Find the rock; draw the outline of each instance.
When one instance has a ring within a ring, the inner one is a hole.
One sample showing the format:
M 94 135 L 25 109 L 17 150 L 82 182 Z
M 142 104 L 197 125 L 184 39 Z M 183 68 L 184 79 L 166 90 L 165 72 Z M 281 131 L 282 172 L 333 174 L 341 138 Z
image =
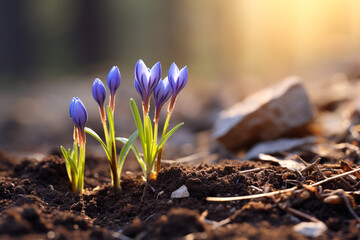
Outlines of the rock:
M 292 133 L 296 130 L 300 130 L 313 118 L 313 114 L 310 102 L 305 89 L 301 81 L 298 77 L 289 77 L 282 82 L 253 94 L 245 99 L 241 102 L 228 109 L 221 112 L 215 124 L 214 133 L 214 138 L 220 142 L 225 147 L 230 150 L 236 150 L 242 147 L 248 147 L 259 141 L 270 140 Z
M 190 196 L 190 195 L 186 186 L 184 185 L 181 186 L 181 187 L 173 192 L 172 191 L 171 198 L 185 198 Z
M 310 137 L 291 139 L 287 138 L 283 138 L 271 141 L 262 142 L 257 144 L 250 149 L 247 153 L 244 159 L 247 159 L 258 158 L 259 154 L 271 154 L 288 151 L 288 150 L 308 144 L 312 144 L 316 143 L 316 137 L 312 136 L 308 136 Z
M 294 231 L 307 237 L 311 237 L 315 238 L 320 236 L 327 230 L 327 226 L 322 222 L 303 222 L 298 224 L 293 227 Z

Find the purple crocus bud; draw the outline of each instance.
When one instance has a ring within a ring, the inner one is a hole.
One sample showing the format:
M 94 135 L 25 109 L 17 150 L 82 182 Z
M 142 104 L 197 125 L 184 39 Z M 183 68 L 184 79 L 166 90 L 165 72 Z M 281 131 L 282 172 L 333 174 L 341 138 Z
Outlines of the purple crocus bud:
M 77 98 L 73 97 L 70 103 L 69 110 L 70 119 L 71 117 L 72 119 L 72 115 L 74 104 L 76 100 L 76 99 Z
M 160 80 L 161 76 L 161 66 L 160 62 L 157 62 L 151 69 L 147 68 L 147 67 L 141 58 L 137 63 L 135 67 L 135 80 L 134 84 L 136 89 L 141 96 L 142 98 L 143 103 L 147 104 L 152 93 L 158 84 Z
M 117 89 L 119 88 L 121 80 L 121 77 L 119 69 L 117 66 L 113 66 L 110 71 L 107 78 L 107 84 L 110 90 L 111 97 L 112 96 L 114 96 Z
M 70 105 L 70 115 L 73 121 L 75 126 L 82 132 L 84 131 L 85 125 L 87 121 L 87 113 L 86 109 L 84 105 L 78 97 L 74 97 L 71 102 Z
M 163 104 L 167 101 L 168 101 L 171 96 L 172 90 L 168 80 L 168 77 L 167 77 L 162 81 L 160 80 L 157 86 L 154 91 L 154 95 L 156 106 L 157 109 L 162 107 Z
M 188 78 L 188 73 L 187 66 L 186 66 L 179 71 L 179 70 L 176 64 L 174 63 L 173 63 L 170 68 L 168 73 L 169 83 L 172 89 L 172 92 L 173 96 L 177 96 L 179 93 L 185 86 L 187 82 Z
M 154 97 L 156 106 L 155 121 L 156 122 L 158 122 L 160 114 L 161 109 L 163 105 L 166 101 L 168 101 L 171 96 L 172 90 L 169 84 L 168 77 L 167 77 L 163 80 L 164 81 L 160 80 L 154 91 Z
M 92 90 L 93 97 L 98 104 L 101 109 L 103 108 L 105 99 L 106 97 L 106 90 L 104 85 L 102 81 L 98 78 L 96 78 L 93 83 Z

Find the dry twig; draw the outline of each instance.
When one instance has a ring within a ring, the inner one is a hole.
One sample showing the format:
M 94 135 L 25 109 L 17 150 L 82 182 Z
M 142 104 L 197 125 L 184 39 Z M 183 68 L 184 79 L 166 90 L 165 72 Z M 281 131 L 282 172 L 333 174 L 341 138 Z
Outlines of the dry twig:
M 258 172 L 266 168 L 253 168 L 255 169 L 251 169 L 240 171 L 239 174 L 242 174 L 254 172 Z
M 314 217 L 300 211 L 293 208 L 289 206 L 285 203 L 279 203 L 278 205 L 280 209 L 287 212 L 306 220 L 314 222 L 321 222 L 321 221 Z
M 246 196 L 230 197 L 207 197 L 206 200 L 209 201 L 226 201 L 245 200 L 254 199 L 264 197 L 268 197 L 273 196 L 278 194 L 287 193 L 297 189 L 297 187 L 293 187 L 293 188 L 282 190 L 266 193 L 251 195 Z M 360 171 L 360 167 L 348 172 L 347 172 L 331 177 L 325 179 L 321 181 L 309 185 L 309 187 L 313 187 L 318 186 L 329 181 L 346 176 Z
M 302 168 L 301 173 L 305 173 L 308 172 L 314 168 L 316 168 L 317 164 L 320 162 L 321 158 L 317 158 L 314 162 L 308 165 L 303 169 Z M 298 158 L 300 159 L 304 162 L 300 157 Z

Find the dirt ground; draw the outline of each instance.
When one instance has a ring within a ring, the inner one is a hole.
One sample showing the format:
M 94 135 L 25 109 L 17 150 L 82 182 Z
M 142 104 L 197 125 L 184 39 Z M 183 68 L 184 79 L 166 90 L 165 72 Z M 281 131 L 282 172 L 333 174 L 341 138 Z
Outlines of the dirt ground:
M 222 160 L 217 164 L 201 163 L 193 167 L 175 165 L 164 167 L 155 182 L 151 182 L 142 203 L 141 198 L 145 187 L 139 171 L 124 171 L 122 177 L 122 192 L 115 192 L 111 187 L 107 160 L 103 158 L 86 157 L 85 192 L 82 196 L 73 194 L 67 177 L 64 160 L 56 155 L 51 155 L 40 161 L 32 159 L 16 159 L 0 150 L 0 239 L 7 239 L 307 239 L 292 228 L 301 221 L 310 221 L 290 211 L 295 209 L 326 224 L 328 230 L 317 239 L 360 239 L 360 229 L 359 224 L 345 204 L 325 204 L 323 194 L 337 189 L 352 192 L 359 189 L 359 180 L 349 176 L 333 180 L 313 188 L 305 187 L 324 178 L 315 168 L 302 175 L 273 164 L 255 161 L 249 162 Z M 205 199 L 210 196 L 240 196 L 291 188 L 298 185 L 297 190 L 290 193 L 248 200 L 224 202 L 210 202 Z M 190 196 L 189 198 L 171 199 L 171 193 L 183 185 L 187 186 Z M 348 194 L 348 198 L 353 204 L 353 211 L 360 216 L 360 194 Z M 342 169 L 333 167 L 331 171 L 323 172 L 331 176 L 341 173 Z M 329 160 L 321 160 L 318 166 L 321 170 Z

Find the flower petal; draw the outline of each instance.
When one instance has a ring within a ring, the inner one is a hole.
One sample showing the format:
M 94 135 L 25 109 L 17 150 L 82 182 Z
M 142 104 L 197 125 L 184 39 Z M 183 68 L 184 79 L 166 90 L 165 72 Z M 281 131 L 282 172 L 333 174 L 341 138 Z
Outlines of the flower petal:
M 140 82 L 142 74 L 144 74 L 144 72 L 148 72 L 148 68 L 147 67 L 143 61 L 142 58 L 141 60 L 140 58 L 136 64 L 135 69 L 135 76 Z
M 180 70 L 177 82 L 177 91 L 180 92 L 185 86 L 187 82 L 188 78 L 188 73 L 187 66 L 186 66 Z
M 161 76 L 161 66 L 160 62 L 157 62 L 152 68 L 150 71 L 149 84 L 149 88 L 150 92 L 152 92 L 158 84 L 160 80 Z
M 142 98 L 143 96 L 143 92 L 141 86 L 140 86 L 138 81 L 135 77 L 134 82 L 135 88 L 140 95 Z
M 169 69 L 168 74 L 169 83 L 172 89 L 176 88 L 175 87 L 175 83 L 178 77 L 179 71 L 179 70 L 176 64 L 174 63 L 176 62 L 173 62 Z

